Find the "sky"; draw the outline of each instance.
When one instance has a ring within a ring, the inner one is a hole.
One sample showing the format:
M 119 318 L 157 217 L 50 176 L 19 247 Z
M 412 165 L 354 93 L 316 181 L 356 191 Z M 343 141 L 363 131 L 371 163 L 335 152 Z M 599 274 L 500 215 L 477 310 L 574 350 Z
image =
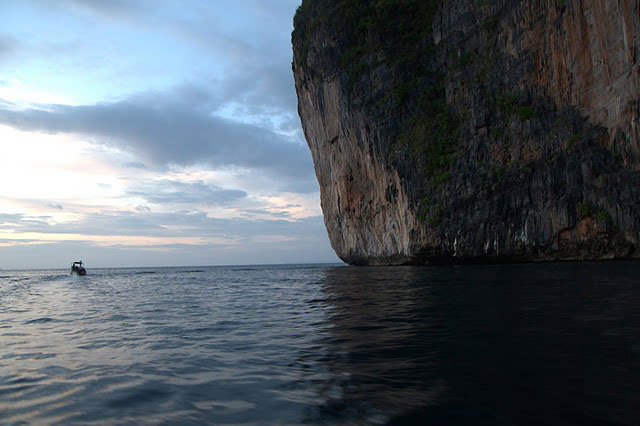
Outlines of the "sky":
M 297 113 L 290 40 L 293 16 L 300 0 L 25 0 L 0 2 L 3 24 L 0 28 L 0 268 L 66 268 L 75 260 L 83 259 L 88 267 L 166 266 L 319 262 L 339 262 L 328 242 L 319 201 L 319 190 Z

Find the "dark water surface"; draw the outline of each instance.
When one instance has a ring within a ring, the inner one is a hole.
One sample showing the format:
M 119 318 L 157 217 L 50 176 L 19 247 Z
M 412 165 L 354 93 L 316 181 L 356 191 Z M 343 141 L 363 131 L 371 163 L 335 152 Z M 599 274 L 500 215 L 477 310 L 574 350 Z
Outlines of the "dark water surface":
M 131 424 L 148 423 L 184 424 L 193 423 L 319 424 L 352 423 L 513 424 L 640 424 L 640 263 L 600 263 L 491 266 L 364 268 L 304 265 L 284 266 L 124 269 L 89 270 L 87 277 L 69 277 L 65 271 L 0 271 L 0 424 L 29 423 Z

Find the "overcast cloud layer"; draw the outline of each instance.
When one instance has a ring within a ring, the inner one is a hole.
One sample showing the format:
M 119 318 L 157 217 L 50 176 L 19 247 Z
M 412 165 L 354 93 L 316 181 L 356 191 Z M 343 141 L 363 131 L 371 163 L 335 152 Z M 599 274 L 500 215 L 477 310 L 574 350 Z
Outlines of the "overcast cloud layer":
M 245 264 L 338 261 L 330 249 L 320 213 L 318 189 L 310 156 L 300 128 L 291 69 L 290 35 L 293 15 L 300 0 L 179 1 L 175 0 L 81 0 L 49 1 L 27 0 L 0 4 L 4 23 L 0 34 L 0 267 L 64 267 L 77 257 L 94 266 Z

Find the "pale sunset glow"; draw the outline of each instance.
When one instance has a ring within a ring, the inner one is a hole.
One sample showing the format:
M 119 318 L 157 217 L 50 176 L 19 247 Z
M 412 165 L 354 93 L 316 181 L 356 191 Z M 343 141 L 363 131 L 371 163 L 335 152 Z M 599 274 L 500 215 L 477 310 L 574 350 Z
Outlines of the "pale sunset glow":
M 6 23 L 0 31 L 0 189 L 0 268 L 62 267 L 79 257 L 92 266 L 121 266 L 210 265 L 234 263 L 285 263 L 336 260 L 324 231 L 314 170 L 300 127 L 291 72 L 290 30 L 297 0 L 256 2 L 248 0 L 227 4 L 195 1 L 189 9 L 171 3 L 131 2 L 85 2 L 68 0 L 57 4 L 33 1 L 3 3 L 0 8 Z

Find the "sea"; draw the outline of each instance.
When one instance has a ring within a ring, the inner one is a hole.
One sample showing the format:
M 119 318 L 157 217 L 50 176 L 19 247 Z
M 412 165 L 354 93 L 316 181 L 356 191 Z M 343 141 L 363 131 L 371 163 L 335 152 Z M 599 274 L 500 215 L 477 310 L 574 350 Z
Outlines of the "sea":
M 640 424 L 640 262 L 605 262 L 479 266 L 353 267 L 342 265 L 302 265 L 91 269 L 85 277 L 71 276 L 67 270 L 0 271 L 0 424 L 501 424 Z

